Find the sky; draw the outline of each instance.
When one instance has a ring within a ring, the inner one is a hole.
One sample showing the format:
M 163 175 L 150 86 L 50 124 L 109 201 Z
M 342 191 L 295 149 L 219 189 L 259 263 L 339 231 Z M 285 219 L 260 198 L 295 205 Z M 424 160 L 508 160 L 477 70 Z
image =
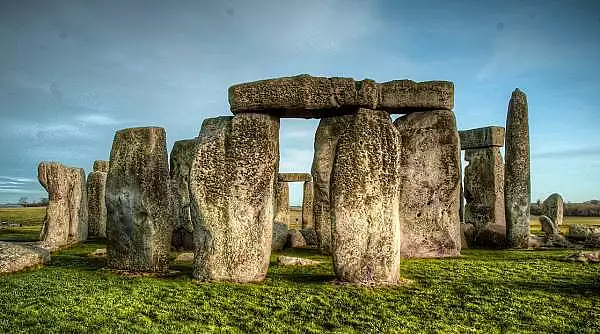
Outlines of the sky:
M 48 196 L 37 180 L 37 164 L 45 159 L 91 170 L 94 159 L 108 159 L 115 130 L 140 126 L 161 126 L 167 130 L 168 151 L 176 140 L 196 137 L 205 118 L 231 114 L 227 100 L 227 88 L 236 83 L 305 73 L 317 76 L 336 76 L 373 79 L 380 82 L 398 79 L 454 81 L 455 87 L 455 111 L 459 130 L 492 125 L 504 126 L 510 93 L 518 87 L 528 95 L 530 124 L 532 200 L 543 199 L 557 191 L 570 203 L 600 198 L 600 0 L 474 1 L 262 0 L 189 1 L 55 0 L 2 0 L 0 10 L 0 203 L 15 202 L 23 196 L 33 200 Z M 313 139 L 318 120 L 282 119 L 280 132 L 281 172 L 309 172 L 313 154 Z M 301 204 L 301 184 L 291 184 L 291 205 Z

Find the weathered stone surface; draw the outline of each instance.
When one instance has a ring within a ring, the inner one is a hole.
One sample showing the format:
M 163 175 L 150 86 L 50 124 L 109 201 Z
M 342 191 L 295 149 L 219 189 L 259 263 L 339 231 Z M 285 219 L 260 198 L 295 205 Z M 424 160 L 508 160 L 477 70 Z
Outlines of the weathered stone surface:
M 276 185 L 277 185 L 276 190 L 276 207 L 275 216 L 274 220 L 281 222 L 288 223 L 289 219 L 289 186 L 287 182 L 283 182 L 279 181 Z
M 473 245 L 481 248 L 498 249 L 506 247 L 506 225 L 503 223 L 494 223 L 492 224 L 488 224 L 482 227 L 477 233 L 474 240 Z
M 561 235 L 557 233 L 555 234 L 551 234 L 547 233 L 542 236 L 540 245 L 541 247 L 552 248 L 572 248 L 575 246 L 569 242 L 566 238 Z
M 547 234 L 558 234 L 559 232 L 557 225 L 552 221 L 552 219 L 546 216 L 542 215 L 543 216 L 538 217 L 539 222 L 540 220 L 542 232 L 543 232 Z
M 529 226 L 530 202 L 530 155 L 527 98 L 524 93 L 517 89 L 512 94 L 508 108 L 506 128 L 505 169 L 505 210 L 507 229 L 507 237 L 509 246 L 516 248 L 528 248 Z
M 93 164 L 93 171 L 96 172 L 103 172 L 107 173 L 109 169 L 109 161 L 103 160 L 95 160 Z
M 261 114 L 245 113 L 230 117 L 222 117 L 204 120 L 200 136 L 198 150 L 192 166 L 190 186 L 192 198 L 192 211 L 195 218 L 194 229 L 196 248 L 196 258 L 194 276 L 201 280 L 248 282 L 254 282 L 263 280 L 267 272 L 271 250 L 275 194 L 279 157 L 279 118 Z
M 58 248 L 74 243 L 86 240 L 88 227 L 87 194 L 85 186 L 85 177 L 83 169 L 68 167 L 56 162 L 41 162 L 38 167 L 38 178 L 41 185 L 45 188 L 49 195 L 49 205 L 47 206 L 46 213 L 40 239 L 51 249 Z
M 307 173 L 279 173 L 278 176 L 278 181 L 281 182 L 307 182 L 312 181 L 312 177 L 311 174 Z
M 288 243 L 290 248 L 303 248 L 307 246 L 306 242 L 301 232 L 295 229 L 290 229 L 288 232 Z
M 171 246 L 176 249 L 194 250 L 193 237 L 193 226 L 190 209 L 190 200 L 189 177 L 192 163 L 195 155 L 197 144 L 197 139 L 189 139 L 187 140 L 181 140 L 174 143 L 170 156 L 170 176 L 174 187 L 173 192 L 175 199 L 176 221 L 173 232 Z
M 336 275 L 340 280 L 357 283 L 394 284 L 398 282 L 400 257 L 399 190 L 400 175 L 399 170 L 399 161 L 400 144 L 397 130 L 392 123 L 390 116 L 385 112 L 366 109 L 360 109 L 346 131 L 338 141 L 331 177 L 331 209 L 333 240 L 333 262 Z
M 569 262 L 594 263 L 600 263 L 600 251 L 586 253 L 579 251 L 579 252 L 569 255 L 563 258 L 563 261 Z
M 476 233 L 475 229 L 473 225 L 468 223 L 462 223 L 460 224 L 461 232 L 461 249 L 468 249 L 473 242 L 475 238 L 475 233 Z
M 105 248 L 99 248 L 88 254 L 88 256 L 97 257 L 105 257 L 107 254 L 107 249 Z
M 95 171 L 88 174 L 87 182 L 88 214 L 88 227 L 90 236 L 98 238 L 106 238 L 106 223 L 107 217 L 105 199 L 105 189 L 107 174 L 106 172 L 99 171 Z
M 263 80 L 235 85 L 230 87 L 228 93 L 231 112 L 235 114 L 243 112 L 264 112 L 271 113 L 279 117 L 316 118 L 337 116 L 356 112 L 358 107 L 385 110 L 389 112 L 407 113 L 413 111 L 439 109 L 452 109 L 454 88 L 452 83 L 443 81 L 415 82 L 408 80 L 399 80 L 378 84 L 368 79 L 357 81 L 351 78 L 335 78 L 313 77 L 306 74 L 297 76 Z
M 180 254 L 176 257 L 175 262 L 193 262 L 194 260 L 194 253 L 190 252 L 185 252 Z
M 147 126 L 146 128 L 130 128 L 117 131 L 114 138 L 110 158 L 110 166 L 106 183 L 107 231 L 107 265 L 112 268 L 131 271 L 163 272 L 168 270 L 168 255 L 175 220 L 173 207 L 167 155 L 165 129 Z
M 486 148 L 493 147 L 502 147 L 504 144 L 505 129 L 501 127 L 490 126 L 488 127 L 478 128 L 474 129 L 459 131 L 461 150 Z
M 466 150 L 465 154 L 465 158 L 469 163 L 465 169 L 464 184 L 464 197 L 466 202 L 464 213 L 464 221 L 473 225 L 476 230 L 476 234 L 483 230 L 488 225 L 493 224 L 501 226 L 506 230 L 504 211 L 504 167 L 499 147 L 488 147 L 490 148 L 472 149 Z M 479 243 L 484 239 L 479 239 L 478 246 L 486 247 L 487 245 Z M 497 245 L 488 245 L 495 249 Z
M 314 191 L 313 181 L 305 181 L 303 187 L 303 191 L 302 214 L 302 228 L 305 229 L 314 227 L 313 207 Z
M 282 250 L 285 246 L 287 242 L 288 238 L 288 225 L 282 222 L 276 221 L 273 224 L 272 238 L 271 249 L 274 250 Z
M 12 243 L 0 241 L 0 274 L 16 272 L 29 268 L 40 266 L 50 261 L 50 253 L 48 250 L 35 246 L 22 243 Z
M 285 256 L 281 255 L 277 257 L 277 264 L 283 266 L 291 266 L 289 265 L 298 266 L 303 266 L 320 264 L 321 262 L 308 259 L 293 257 Z
M 584 240 L 594 238 L 600 238 L 600 225 L 595 225 L 573 224 L 568 224 L 569 227 L 567 236 L 572 239 L 577 240 Z
M 439 110 L 430 112 L 414 113 L 399 118 L 394 122 L 400 133 L 402 149 L 400 160 L 401 186 L 400 193 L 400 216 L 402 256 L 408 258 L 442 257 L 459 256 L 461 247 L 459 214 L 460 192 L 460 143 L 454 113 L 450 111 Z
M 304 228 L 300 230 L 300 231 L 303 236 L 305 241 L 308 246 L 317 246 L 318 244 L 318 240 L 316 232 L 314 228 Z
M 561 225 L 563 222 L 563 212 L 564 202 L 562 196 L 559 194 L 555 193 L 550 195 L 547 199 L 543 201 L 543 205 L 542 205 L 545 215 L 549 217 L 552 221 L 556 223 L 556 225 Z
M 332 244 L 332 238 L 330 208 L 330 180 L 334 157 L 339 139 L 346 130 L 354 118 L 353 115 L 322 118 L 315 133 L 314 151 L 314 155 L 311 172 L 313 179 L 313 217 L 320 250 L 323 254 L 331 254 Z

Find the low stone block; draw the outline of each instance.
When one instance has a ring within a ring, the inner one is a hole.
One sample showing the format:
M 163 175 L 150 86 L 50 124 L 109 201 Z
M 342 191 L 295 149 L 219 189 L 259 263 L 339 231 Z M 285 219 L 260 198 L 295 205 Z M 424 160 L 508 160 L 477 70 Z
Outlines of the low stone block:
M 48 250 L 35 246 L 22 243 L 13 243 L 0 241 L 0 274 L 17 272 L 29 268 L 40 266 L 50 261 L 50 253 Z

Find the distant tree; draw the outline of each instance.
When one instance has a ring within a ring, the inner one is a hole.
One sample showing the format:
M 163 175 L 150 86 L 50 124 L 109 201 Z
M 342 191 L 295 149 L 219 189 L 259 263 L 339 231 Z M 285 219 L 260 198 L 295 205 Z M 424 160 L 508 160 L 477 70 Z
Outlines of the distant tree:
M 44 198 L 40 198 L 39 203 L 44 206 L 47 206 L 49 203 L 49 199 L 46 197 L 42 197 Z
M 27 204 L 28 202 L 28 197 L 21 197 L 18 202 L 18 204 L 23 205 L 23 206 Z

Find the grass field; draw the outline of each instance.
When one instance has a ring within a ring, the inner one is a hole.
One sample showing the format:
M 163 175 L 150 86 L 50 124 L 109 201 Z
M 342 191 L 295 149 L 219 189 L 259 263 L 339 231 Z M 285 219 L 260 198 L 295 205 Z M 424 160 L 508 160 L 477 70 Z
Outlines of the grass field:
M 171 268 L 178 272 L 169 278 L 137 277 L 123 277 L 104 269 L 105 259 L 87 256 L 90 252 L 105 245 L 95 242 L 90 242 L 53 255 L 51 263 L 43 268 L 0 277 L 0 332 L 138 332 L 153 333 L 178 332 L 254 333 L 385 333 L 392 332 L 421 333 L 426 332 L 463 333 L 594 333 L 600 331 L 600 266 L 559 261 L 571 251 L 465 250 L 459 259 L 402 260 L 401 275 L 411 282 L 406 286 L 376 289 L 332 284 L 334 277 L 330 258 L 321 256 L 311 249 L 273 254 L 267 278 L 262 284 L 198 283 L 191 279 L 192 264 L 173 263 Z M 324 261 L 320 265 L 308 267 L 283 267 L 275 265 L 276 254 L 298 256 Z
M 45 207 L 32 207 L 28 208 L 0 208 L 0 222 L 4 222 L 22 224 L 21 227 L 0 226 L 0 240 L 5 241 L 35 241 L 39 239 L 41 229 L 46 210 Z

